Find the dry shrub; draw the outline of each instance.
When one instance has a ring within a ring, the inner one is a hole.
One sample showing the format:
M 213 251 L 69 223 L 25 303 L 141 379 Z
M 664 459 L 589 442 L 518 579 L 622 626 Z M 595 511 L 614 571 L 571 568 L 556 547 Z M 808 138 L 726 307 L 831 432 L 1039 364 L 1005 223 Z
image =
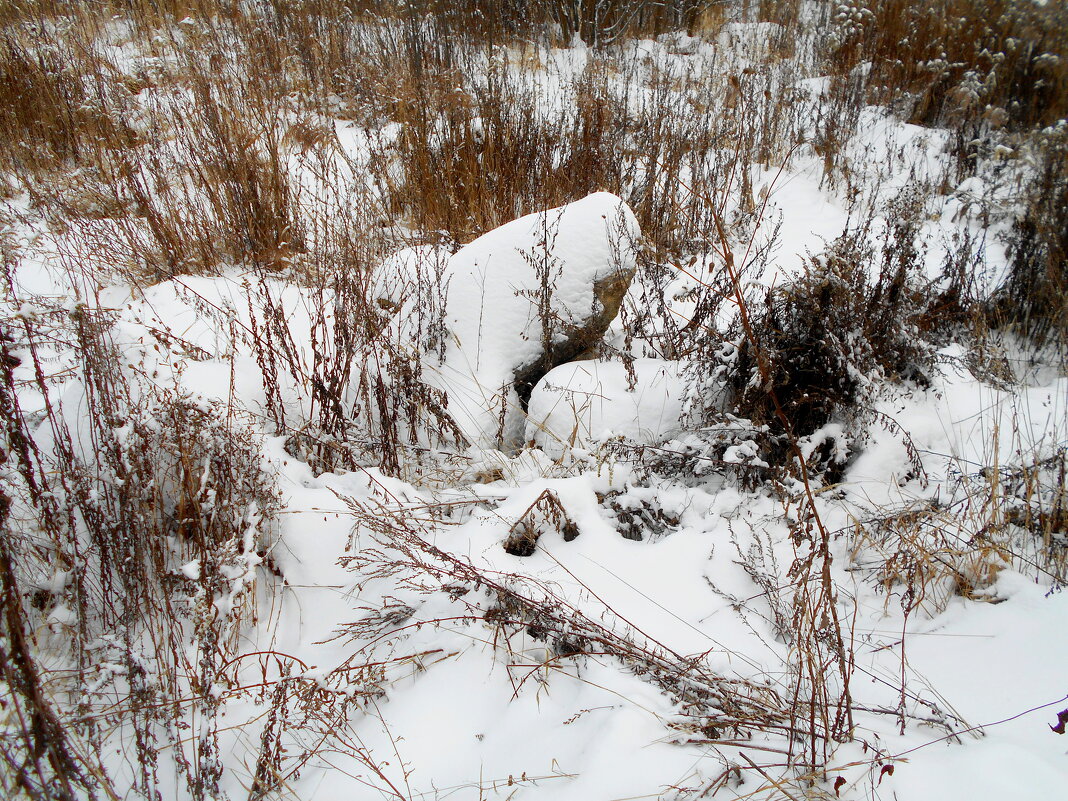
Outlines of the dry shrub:
M 496 630 L 492 641 L 507 652 L 513 637 L 522 633 L 548 643 L 556 659 L 604 657 L 645 678 L 679 701 L 680 718 L 674 725 L 694 738 L 747 737 L 756 731 L 789 735 L 787 702 L 770 686 L 718 675 L 707 663 L 704 655 L 684 657 L 634 631 L 610 606 L 599 610 L 596 619 L 555 592 L 549 585 L 532 577 L 482 569 L 427 542 L 423 535 L 427 513 L 436 510 L 399 508 L 349 499 L 349 504 L 358 525 L 373 533 L 375 542 L 341 561 L 366 579 L 381 578 L 419 594 L 450 598 L 458 608 L 447 620 L 453 624 L 488 625 Z M 387 644 L 405 631 L 395 623 L 394 613 L 411 614 L 410 609 L 394 606 L 347 627 L 355 636 L 369 639 L 368 646 Z M 548 509 L 541 498 L 542 512 L 561 521 L 564 513 Z M 421 626 L 438 625 L 434 620 L 417 623 Z
M 940 0 L 875 2 L 852 0 L 836 5 L 830 23 L 829 57 L 835 68 L 844 74 L 862 62 L 870 62 L 869 85 L 876 101 L 900 103 L 911 121 L 922 124 L 969 121 L 1019 126 L 1048 125 L 1068 114 L 1068 16 L 1062 3 L 1036 3 L 1026 0 Z
M 664 2 L 651 2 L 647 0 L 609 0 L 602 2 L 561 3 L 543 0 L 537 4 L 541 13 L 547 16 L 549 21 L 559 26 L 564 42 L 576 35 L 592 46 L 609 44 L 626 36 L 654 36 L 665 31 L 692 28 L 698 21 L 703 10 L 714 4 L 703 0 L 668 0 Z
M 397 291 L 410 292 L 417 300 L 405 311 L 418 334 L 416 343 L 385 330 L 390 316 L 379 303 L 372 268 L 385 256 L 341 216 L 315 232 L 318 244 L 301 264 L 304 277 L 311 279 L 305 297 L 311 323 L 306 344 L 295 341 L 285 305 L 279 295 L 281 284 L 261 276 L 244 284 L 252 324 L 242 333 L 259 367 L 267 403 L 267 418 L 277 434 L 286 437 L 286 448 L 318 472 L 351 469 L 374 462 L 390 476 L 420 469 L 419 461 L 428 448 L 466 446 L 465 437 L 448 413 L 448 396 L 422 381 L 421 349 L 437 350 L 440 340 L 443 285 L 436 274 Z M 291 394 L 294 388 L 303 401 L 294 404 Z
M 1016 218 L 1009 238 L 1010 254 L 1010 271 L 1008 279 L 991 303 L 994 324 L 1007 324 L 1032 338 L 1038 344 L 1068 344 L 1068 122 L 1061 120 L 1058 124 L 1036 134 L 1034 146 L 1039 161 L 1025 195 L 1022 212 Z
M 792 607 L 791 628 L 794 639 L 791 644 L 790 665 L 793 676 L 794 717 L 797 722 L 792 727 L 791 749 L 799 748 L 803 761 L 814 770 L 819 770 L 828 761 L 831 741 L 846 742 L 853 738 L 853 707 L 850 689 L 854 660 L 848 629 L 843 624 L 839 607 L 838 588 L 831 576 L 832 555 L 831 550 L 832 533 L 824 525 L 806 478 L 806 497 L 798 503 L 797 520 L 791 525 L 790 538 L 795 550 L 794 559 L 787 573 L 787 579 L 792 582 Z
M 885 106 L 910 123 L 948 129 L 953 166 L 945 173 L 943 189 L 974 174 L 1004 143 L 1014 147 L 1035 128 L 1051 125 L 1068 116 L 1068 16 L 1064 3 L 1037 3 L 1026 0 L 926 0 L 922 2 L 851 0 L 827 5 L 813 23 L 821 38 L 813 61 L 830 74 L 829 95 L 821 110 L 813 145 L 825 162 L 826 172 L 832 183 L 843 177 L 849 187 L 849 166 L 839 152 L 854 131 L 859 112 L 867 103 Z
M 289 121 L 310 119 L 308 104 L 290 94 L 290 75 L 282 63 L 284 56 L 274 41 L 261 42 L 262 34 L 245 36 L 244 29 L 206 28 L 204 49 L 183 55 L 178 78 L 190 87 L 192 102 L 166 102 L 156 106 L 157 144 L 156 157 L 142 158 L 138 166 L 151 165 L 145 179 L 158 188 L 161 178 L 178 179 L 177 191 L 160 211 L 171 225 L 179 231 L 208 226 L 203 238 L 217 243 L 215 260 L 280 270 L 306 250 L 298 184 L 292 172 L 292 155 L 301 152 L 304 165 L 314 165 L 326 159 L 336 141 L 318 135 L 300 142 L 286 136 L 292 127 Z M 177 157 L 168 163 L 167 135 L 175 136 Z M 173 177 L 154 173 L 161 162 Z
M 606 46 L 629 36 L 651 37 L 664 32 L 694 27 L 708 8 L 726 4 L 712 0 L 581 0 L 563 3 L 553 0 L 416 0 L 402 3 L 361 3 L 383 14 L 408 20 L 431 16 L 440 21 L 450 36 L 469 36 L 479 42 L 505 42 L 519 40 L 551 40 L 567 46 L 576 36 L 591 46 Z
M 1063 586 L 1068 579 L 1068 449 L 1062 445 L 1054 448 L 1053 453 L 1025 464 L 984 470 L 982 476 L 992 506 L 996 506 L 996 522 L 1008 529 L 1007 534 L 1017 534 L 1017 548 L 1023 556 L 1024 571 L 1029 572 L 1034 568 L 1057 586 Z

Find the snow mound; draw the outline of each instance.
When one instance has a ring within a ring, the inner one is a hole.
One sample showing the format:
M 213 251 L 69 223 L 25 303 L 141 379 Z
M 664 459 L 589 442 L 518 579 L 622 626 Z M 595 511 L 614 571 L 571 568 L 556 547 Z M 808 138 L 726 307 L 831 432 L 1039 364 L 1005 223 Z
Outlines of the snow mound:
M 526 426 L 526 439 L 532 440 L 553 458 L 559 458 L 569 447 L 587 447 L 616 435 L 644 444 L 656 444 L 668 439 L 679 430 L 685 386 L 679 363 L 653 359 L 636 359 L 633 364 L 635 387 L 630 390 L 626 368 L 622 363 L 591 360 L 574 362 L 555 368 L 540 381 L 531 395 Z
M 263 348 L 285 336 L 287 344 L 277 346 L 286 353 L 291 365 L 279 360 L 272 373 L 287 415 L 305 421 L 312 405 L 309 382 L 303 377 L 310 374 L 315 356 L 312 344 L 317 317 L 329 318 L 333 308 L 333 297 L 323 297 L 321 315 L 316 313 L 316 301 L 309 290 L 277 280 L 252 281 L 234 272 L 220 276 L 184 276 L 145 288 L 138 298 L 132 298 L 121 307 L 109 336 L 134 374 L 162 389 L 172 389 L 224 403 L 233 403 L 260 416 L 266 414 L 269 404 L 264 387 L 266 362 L 259 364 Z
M 404 248 L 392 254 L 378 266 L 373 277 L 372 298 L 384 312 L 391 313 L 403 308 L 404 304 L 421 293 L 429 294 L 431 287 L 438 285 L 450 257 L 449 251 L 445 246 L 432 244 Z

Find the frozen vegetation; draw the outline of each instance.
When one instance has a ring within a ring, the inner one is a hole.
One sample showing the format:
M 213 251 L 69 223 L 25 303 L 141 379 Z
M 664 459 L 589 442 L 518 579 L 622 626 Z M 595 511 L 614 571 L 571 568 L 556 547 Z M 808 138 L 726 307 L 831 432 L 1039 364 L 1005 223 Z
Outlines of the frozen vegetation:
M 1011 0 L 695 2 L 181 2 L 71 3 L 27 0 L 0 11 L 0 737 L 0 796 L 36 799 L 638 799 L 1055 799 L 1068 785 L 1068 591 L 1068 18 L 1061 4 Z

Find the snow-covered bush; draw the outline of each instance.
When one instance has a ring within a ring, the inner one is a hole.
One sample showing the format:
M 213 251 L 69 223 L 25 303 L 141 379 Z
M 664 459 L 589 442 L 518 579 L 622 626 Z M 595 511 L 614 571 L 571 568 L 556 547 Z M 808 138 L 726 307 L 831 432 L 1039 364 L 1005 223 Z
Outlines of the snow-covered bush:
M 902 250 L 886 249 L 880 269 L 875 267 L 877 257 L 863 230 L 846 230 L 822 255 L 811 257 L 805 273 L 791 283 L 770 289 L 739 325 L 737 345 L 720 352 L 726 363 L 724 374 L 734 413 L 760 426 L 768 426 L 772 441 L 779 436 L 795 441 L 824 432 L 805 458 L 810 467 L 842 465 L 848 453 L 848 422 L 870 401 L 880 379 L 926 383 L 932 355 L 915 322 L 923 307 L 914 282 L 914 254 L 910 252 L 912 229 L 900 230 L 896 245 Z M 781 442 L 763 455 L 767 462 L 778 463 L 797 454 Z M 846 428 L 825 429 L 831 423 L 847 423 Z

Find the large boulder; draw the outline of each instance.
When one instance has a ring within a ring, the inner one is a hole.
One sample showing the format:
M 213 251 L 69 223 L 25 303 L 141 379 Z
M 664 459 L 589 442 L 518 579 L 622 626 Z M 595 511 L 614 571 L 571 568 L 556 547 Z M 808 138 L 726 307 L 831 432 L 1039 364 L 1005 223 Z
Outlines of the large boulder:
M 635 270 L 640 233 L 636 218 L 624 202 L 610 193 L 597 193 L 562 207 L 522 217 L 482 236 L 457 251 L 440 269 L 440 291 L 437 297 L 410 298 L 395 318 L 393 330 L 399 342 L 417 342 L 422 351 L 421 380 L 448 396 L 447 410 L 469 444 L 485 447 L 510 447 L 522 443 L 525 406 L 535 384 L 553 367 L 576 358 L 599 341 L 615 316 Z

